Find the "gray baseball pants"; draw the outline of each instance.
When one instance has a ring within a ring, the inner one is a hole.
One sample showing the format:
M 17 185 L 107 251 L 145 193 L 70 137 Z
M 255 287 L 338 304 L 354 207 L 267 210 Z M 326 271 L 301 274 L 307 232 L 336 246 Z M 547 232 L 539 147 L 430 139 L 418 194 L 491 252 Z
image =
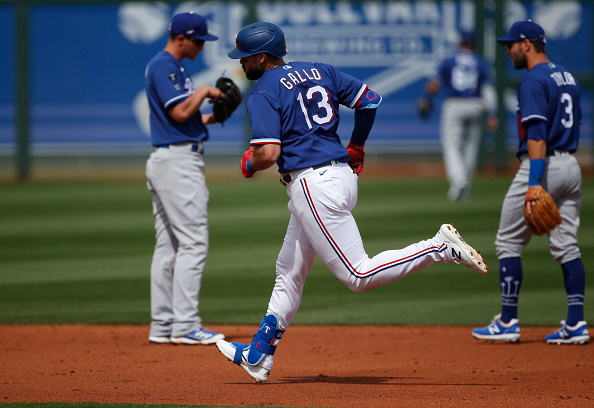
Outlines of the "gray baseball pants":
M 181 337 L 202 327 L 198 309 L 200 287 L 208 249 L 208 215 L 207 210 L 209 195 L 204 176 L 204 164 L 202 153 L 191 151 L 191 144 L 181 144 L 157 149 L 148 158 L 146 169 L 147 187 L 153 194 L 153 213 L 155 221 L 156 241 L 151 267 L 151 321 L 150 336 L 164 336 Z
M 440 136 L 446 173 L 451 189 L 453 198 L 463 189 L 470 190 L 473 181 L 477 163 L 478 152 L 480 144 L 484 112 L 482 100 L 478 98 L 448 98 L 443 101 L 440 128 Z
M 582 179 L 580 167 L 575 156 L 569 153 L 556 151 L 553 155 L 546 158 L 546 167 L 542 181 L 542 185 L 551 195 L 555 201 L 563 220 L 559 227 L 551 231 L 548 238 L 551 255 L 556 262 L 560 265 L 581 257 L 577 239 L 580 223 L 580 212 L 582 189 Z M 524 223 L 523 209 L 528 185 L 530 162 L 528 156 L 524 155 L 521 159 L 521 164 L 505 197 L 502 208 L 500 222 L 495 243 L 498 260 L 513 257 L 521 257 L 523 249 L 529 242 L 533 234 Z

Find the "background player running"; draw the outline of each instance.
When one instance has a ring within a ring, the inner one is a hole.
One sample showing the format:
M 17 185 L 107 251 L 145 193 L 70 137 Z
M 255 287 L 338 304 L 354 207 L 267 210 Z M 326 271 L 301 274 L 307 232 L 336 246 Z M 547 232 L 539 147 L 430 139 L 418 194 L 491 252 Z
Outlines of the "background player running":
M 376 110 L 382 98 L 356 78 L 349 76 L 326 64 L 307 62 L 285 63 L 283 59 L 287 52 L 284 35 L 280 28 L 270 23 L 262 22 L 245 26 L 237 35 L 236 48 L 229 53 L 230 58 L 239 58 L 247 78 L 258 81 L 247 98 L 246 103 L 253 131 L 251 146 L 241 161 L 242 174 L 249 179 L 257 171 L 266 169 L 277 163 L 283 184 L 287 186 L 291 216 L 283 244 L 276 263 L 276 281 L 266 314 L 251 344 L 231 343 L 219 339 L 217 346 L 226 357 L 242 367 L 257 381 L 266 381 L 273 364 L 273 356 L 278 343 L 298 310 L 305 280 L 317 255 L 336 277 L 355 292 L 363 292 L 394 281 L 438 262 L 455 262 L 464 264 L 484 275 L 488 269 L 479 253 L 463 241 L 454 227 L 445 223 L 435 236 L 402 249 L 386 251 L 371 258 L 365 252 L 360 234 L 351 212 L 357 202 L 357 181 L 364 164 L 364 145 L 374 122 Z M 355 123 L 350 142 L 345 150 L 337 133 L 340 104 L 355 109 Z
M 528 191 L 545 188 L 554 198 L 562 218 L 562 222 L 557 229 L 552 230 L 548 237 L 550 252 L 554 259 L 561 267 L 564 278 L 568 304 L 567 319 L 561 323 L 561 329 L 545 337 L 547 343 L 562 344 L 582 344 L 590 341 L 583 309 L 585 285 L 585 273 L 577 238 L 580 223 L 581 187 L 582 180 L 580 167 L 573 153 L 578 149 L 581 117 L 579 84 L 566 69 L 550 61 L 545 54 L 546 37 L 543 28 L 530 20 L 515 22 L 505 37 L 497 38 L 498 42 L 507 47 L 507 54 L 511 59 L 516 70 L 527 69 L 528 73 L 523 77 L 519 86 L 518 99 L 519 147 L 517 153 L 521 165 L 504 199 L 496 242 L 496 251 L 500 264 L 501 314 L 496 316 L 490 325 L 472 330 L 472 336 L 480 339 L 518 341 L 520 337 L 518 318 L 518 304 L 523 275 L 521 256 L 523 250 L 532 237 L 532 232 L 524 221 L 523 210 Z

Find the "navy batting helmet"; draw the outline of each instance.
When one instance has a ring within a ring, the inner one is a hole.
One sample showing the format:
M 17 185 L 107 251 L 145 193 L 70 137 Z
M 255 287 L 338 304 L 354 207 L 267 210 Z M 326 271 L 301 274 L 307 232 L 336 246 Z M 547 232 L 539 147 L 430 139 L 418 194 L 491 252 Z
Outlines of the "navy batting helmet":
M 241 29 L 236 37 L 236 48 L 228 53 L 229 58 L 236 59 L 253 55 L 263 52 L 267 52 L 277 58 L 281 58 L 287 54 L 286 44 L 283 31 L 277 25 L 267 22 L 258 22 L 260 23 L 251 24 Z

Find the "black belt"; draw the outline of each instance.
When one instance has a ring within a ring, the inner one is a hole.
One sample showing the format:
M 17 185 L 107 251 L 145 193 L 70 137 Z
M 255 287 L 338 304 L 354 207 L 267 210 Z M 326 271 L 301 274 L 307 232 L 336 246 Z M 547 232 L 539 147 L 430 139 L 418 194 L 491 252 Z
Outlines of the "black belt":
M 292 179 L 289 173 L 285 173 L 282 177 L 281 184 L 285 185 L 285 186 L 289 184 L 292 180 Z M 323 167 L 330 166 L 333 164 L 331 163 L 333 162 L 329 161 L 312 167 L 313 170 L 316 170 Z
M 555 156 L 556 151 L 558 153 L 565 154 L 570 153 L 574 153 L 570 151 L 553 150 L 551 151 L 547 151 L 546 153 L 546 157 Z
M 313 170 L 316 170 L 320 168 L 332 165 L 332 163 L 330 160 L 329 162 L 323 163 L 312 167 Z
M 203 153 L 203 147 L 202 143 L 196 144 L 196 143 L 191 145 L 191 151 L 193 152 L 197 152 L 201 154 Z M 160 148 L 169 148 L 170 146 L 168 143 L 167 145 L 163 145 L 157 146 Z

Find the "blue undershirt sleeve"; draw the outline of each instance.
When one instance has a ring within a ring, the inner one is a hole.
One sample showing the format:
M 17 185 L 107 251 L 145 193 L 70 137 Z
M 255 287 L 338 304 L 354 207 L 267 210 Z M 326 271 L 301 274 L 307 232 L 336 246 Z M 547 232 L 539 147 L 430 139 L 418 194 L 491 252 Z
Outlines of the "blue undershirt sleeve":
M 351 138 L 351 142 L 358 145 L 363 145 L 366 141 L 371 130 L 373 126 L 376 114 L 376 109 L 355 109 L 354 118 L 354 126 Z

